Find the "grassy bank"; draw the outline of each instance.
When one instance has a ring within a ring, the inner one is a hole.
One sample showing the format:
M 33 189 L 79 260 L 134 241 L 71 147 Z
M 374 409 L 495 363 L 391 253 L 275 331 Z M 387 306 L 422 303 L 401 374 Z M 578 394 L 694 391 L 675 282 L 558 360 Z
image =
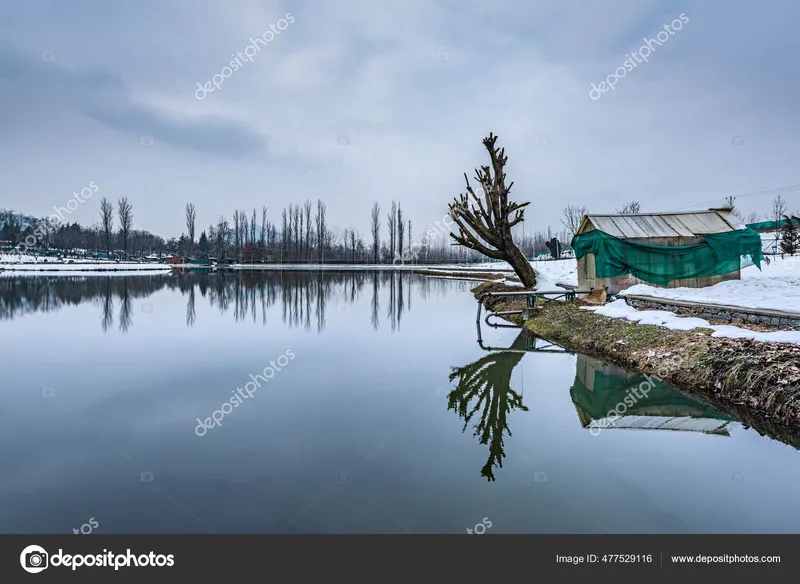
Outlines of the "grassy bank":
M 766 343 L 743 339 L 713 338 L 710 329 L 679 331 L 602 316 L 580 308 L 578 303 L 550 302 L 523 324 L 536 335 L 572 350 L 613 362 L 626 368 L 657 376 L 665 382 L 681 389 L 732 415 L 763 433 L 800 447 L 800 433 L 797 422 L 800 418 L 800 347 L 783 343 Z M 525 300 L 491 298 L 483 304 L 495 311 L 521 309 Z M 500 284 L 487 283 L 473 289 L 477 299 L 485 291 L 504 289 Z

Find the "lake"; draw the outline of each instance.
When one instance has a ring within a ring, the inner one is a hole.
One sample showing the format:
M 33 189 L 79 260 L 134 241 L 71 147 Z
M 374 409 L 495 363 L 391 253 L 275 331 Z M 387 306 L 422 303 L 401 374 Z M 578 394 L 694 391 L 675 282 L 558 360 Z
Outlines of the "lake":
M 472 282 L 429 279 L 412 273 L 255 271 L 121 276 L 0 276 L 0 445 L 0 531 L 7 533 L 656 533 L 793 533 L 800 522 L 800 460 L 794 448 L 764 437 L 672 388 L 582 355 L 571 354 L 513 328 L 476 327 Z

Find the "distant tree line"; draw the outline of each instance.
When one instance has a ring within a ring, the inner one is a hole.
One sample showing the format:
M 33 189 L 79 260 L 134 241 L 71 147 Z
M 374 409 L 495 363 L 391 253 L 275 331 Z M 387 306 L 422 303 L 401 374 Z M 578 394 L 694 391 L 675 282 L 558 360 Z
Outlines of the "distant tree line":
M 9 248 L 24 246 L 28 253 L 45 253 L 56 250 L 65 254 L 102 253 L 124 258 L 142 258 L 152 254 L 161 255 L 172 254 L 203 259 L 229 259 L 245 263 L 373 263 L 380 264 L 403 263 L 433 263 L 474 261 L 481 257 L 474 251 L 451 245 L 444 228 L 423 230 L 420 238 L 415 240 L 412 222 L 405 219 L 400 204 L 394 201 L 385 217 L 386 237 L 381 238 L 383 225 L 380 206 L 377 202 L 373 204 L 369 218 L 369 241 L 353 226 L 341 229 L 329 226 L 326 202 L 306 200 L 303 204 L 292 204 L 281 210 L 277 222 L 269 218 L 266 206 L 250 211 L 236 209 L 230 219 L 224 215 L 198 233 L 197 207 L 192 203 L 186 203 L 184 210 L 185 231 L 179 236 L 166 239 L 145 230 L 135 229 L 133 206 L 124 196 L 115 205 L 107 198 L 101 199 L 98 222 L 89 226 L 23 215 L 10 210 L 0 210 L 0 242 Z

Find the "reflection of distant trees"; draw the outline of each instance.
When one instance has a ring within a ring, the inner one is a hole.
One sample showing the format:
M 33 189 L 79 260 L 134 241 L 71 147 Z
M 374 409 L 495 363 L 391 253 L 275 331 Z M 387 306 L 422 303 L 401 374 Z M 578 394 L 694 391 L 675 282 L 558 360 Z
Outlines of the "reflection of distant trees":
M 325 327 L 327 314 L 332 303 L 356 304 L 368 283 L 371 296 L 371 324 L 376 331 L 380 325 L 380 295 L 385 294 L 388 299 L 385 317 L 393 331 L 397 329 L 405 312 L 411 308 L 412 289 L 423 298 L 433 294 L 468 290 L 470 283 L 430 279 L 408 272 L 380 271 L 298 271 L 282 270 L 220 271 L 211 272 L 198 270 L 152 275 L 120 276 L 79 275 L 71 276 L 33 276 L 0 278 L 0 320 L 8 320 L 32 313 L 53 311 L 88 302 L 96 303 L 100 308 L 103 331 L 109 331 L 115 322 L 115 308 L 119 307 L 117 323 L 121 331 L 126 332 L 134 325 L 134 307 L 142 300 L 163 289 L 175 290 L 187 296 L 186 324 L 191 327 L 197 320 L 197 294 L 222 313 L 231 312 L 236 320 L 252 319 L 265 325 L 267 321 L 267 310 L 279 304 L 283 321 L 287 326 L 322 331 Z

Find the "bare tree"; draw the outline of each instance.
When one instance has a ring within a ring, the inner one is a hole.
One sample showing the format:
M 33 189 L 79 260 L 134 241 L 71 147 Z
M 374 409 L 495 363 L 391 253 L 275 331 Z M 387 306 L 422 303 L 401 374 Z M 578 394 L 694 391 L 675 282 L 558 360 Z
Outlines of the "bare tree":
M 771 217 L 769 218 L 772 220 L 779 226 L 780 222 L 788 212 L 788 207 L 786 202 L 784 198 L 780 194 L 775 197 L 772 203 Z
M 299 203 L 298 205 L 294 205 L 293 216 L 293 231 L 295 235 L 295 258 L 299 257 L 302 246 L 302 232 L 301 211 Z
M 570 236 L 574 236 L 579 228 L 583 218 L 588 213 L 588 209 L 584 206 L 568 204 L 562 211 L 562 218 L 561 222 L 569 232 Z
M 220 260 L 226 258 L 231 235 L 230 224 L 224 216 L 219 216 L 218 223 L 215 231 L 216 233 L 216 241 L 217 255 Z
M 380 207 L 378 203 L 374 201 L 371 212 L 371 229 L 372 241 L 373 263 L 377 264 L 378 262 L 380 243 L 379 235 L 380 227 Z
M 256 210 L 254 207 L 252 214 L 250 224 L 250 243 L 255 244 L 257 236 L 257 228 L 256 224 L 257 218 Z
M 106 252 L 111 253 L 111 237 L 114 227 L 114 213 L 113 204 L 109 201 L 107 197 L 103 197 L 101 201 L 100 207 L 101 225 L 104 237 Z
M 263 256 L 265 253 L 267 230 L 267 207 L 262 205 L 261 221 L 259 243 L 260 248 L 260 252 L 262 256 L 261 260 L 263 261 Z
M 120 225 L 120 234 L 122 238 L 123 248 L 125 255 L 127 255 L 128 243 L 129 236 L 133 225 L 133 215 L 132 206 L 128 201 L 127 197 L 122 197 L 118 202 L 118 218 Z
M 747 224 L 752 224 L 757 223 L 759 222 L 761 218 L 760 214 L 754 211 L 747 215 L 745 222 Z
M 312 216 L 312 200 L 306 199 L 303 206 L 303 214 L 305 222 L 305 259 L 309 261 L 311 250 Z
M 496 148 L 497 136 L 491 134 L 482 141 L 490 156 L 491 165 L 475 169 L 477 180 L 483 192 L 483 202 L 474 192 L 465 173 L 467 193 L 462 194 L 448 205 L 450 216 L 459 227 L 459 234 L 449 233 L 456 243 L 467 248 L 476 250 L 490 258 L 504 260 L 509 263 L 526 288 L 534 288 L 536 284 L 536 275 L 531 265 L 513 241 L 512 228 L 524 220 L 524 207 L 530 203 L 508 202 L 508 195 L 513 183 L 505 184 L 506 175 L 504 168 L 508 159 L 504 154 L 504 149 Z
M 187 203 L 185 207 L 185 219 L 188 237 L 189 239 L 190 247 L 194 247 L 195 235 L 196 215 L 196 211 L 195 207 L 193 203 Z
M 640 213 L 640 204 L 637 200 L 632 200 L 631 202 L 625 203 L 621 209 L 617 210 L 617 213 L 622 214 L 635 214 Z
M 284 255 L 288 258 L 288 242 L 290 238 L 290 228 L 291 230 L 287 209 L 283 208 L 281 215 L 281 251 L 282 249 L 281 257 L 283 262 Z
M 407 249 L 410 253 L 410 251 L 412 247 L 412 223 L 410 219 L 408 222 L 408 242 Z M 416 258 L 412 258 L 412 260 L 414 259 Z
M 392 201 L 391 209 L 387 217 L 389 236 L 389 255 L 392 260 L 394 257 L 396 246 L 396 224 L 397 210 L 396 203 Z
M 326 222 L 326 204 L 318 198 L 315 220 L 316 234 L 316 239 L 319 249 L 319 257 L 320 261 L 324 260 L 324 251 L 325 247 L 328 242 L 328 232 Z
M 403 257 L 404 234 L 405 226 L 403 219 L 402 211 L 398 202 L 397 217 L 397 247 L 398 257 Z

